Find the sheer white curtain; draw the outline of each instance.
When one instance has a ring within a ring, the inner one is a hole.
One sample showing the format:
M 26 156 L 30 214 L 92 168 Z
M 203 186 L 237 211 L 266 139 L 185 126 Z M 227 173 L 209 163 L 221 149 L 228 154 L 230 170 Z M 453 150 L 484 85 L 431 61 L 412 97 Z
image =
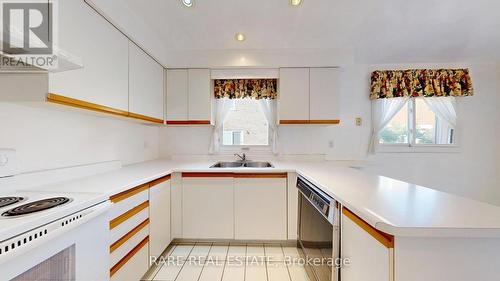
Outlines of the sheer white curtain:
M 232 106 L 232 100 L 225 98 L 223 99 L 216 99 L 215 104 L 216 109 L 215 118 L 215 125 L 213 129 L 210 147 L 209 151 L 210 155 L 219 151 L 220 143 L 220 139 L 222 134 L 223 124 L 228 115 L 230 111 Z
M 438 121 L 436 127 L 436 144 L 448 144 L 453 143 L 453 139 L 451 129 L 455 129 L 457 125 L 457 118 L 456 101 L 455 97 L 430 97 L 428 98 L 424 98 L 425 103 L 427 104 L 431 111 L 435 113 L 438 118 Z
M 373 100 L 372 105 L 372 120 L 373 130 L 369 150 L 369 152 L 374 153 L 376 145 L 378 141 L 378 135 L 382 130 L 391 120 L 404 106 L 408 101 L 410 97 L 402 97 L 398 98 L 391 98 L 377 99 Z
M 456 99 L 453 97 L 429 97 L 423 99 L 429 107 L 436 115 L 450 126 L 450 127 L 455 128 L 457 124 L 457 120 Z
M 278 133 L 276 113 L 276 100 L 272 99 L 260 99 L 260 104 L 263 111 L 268 122 L 270 131 L 269 133 L 271 136 L 271 145 L 272 151 L 274 154 L 278 154 Z

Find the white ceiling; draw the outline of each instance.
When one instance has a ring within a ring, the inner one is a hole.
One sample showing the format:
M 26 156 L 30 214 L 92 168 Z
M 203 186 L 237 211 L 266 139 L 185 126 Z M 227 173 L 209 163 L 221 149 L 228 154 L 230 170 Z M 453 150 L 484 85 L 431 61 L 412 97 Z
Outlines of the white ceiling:
M 288 4 L 289 0 L 196 0 L 193 8 L 187 8 L 182 5 L 180 0 L 94 0 L 95 4 L 115 2 L 112 5 L 124 5 L 117 10 L 128 10 L 131 16 L 115 18 L 128 18 L 129 20 L 120 24 L 125 27 L 149 26 L 151 33 L 158 37 L 153 41 L 161 42 L 163 54 L 156 52 L 155 56 L 168 61 L 168 55 L 179 51 L 194 50 L 275 49 L 332 49 L 341 48 L 351 50 L 354 61 L 361 63 L 440 62 L 451 62 L 477 60 L 500 61 L 500 1 L 494 0 L 305 0 L 300 7 L 292 7 Z M 248 39 L 242 43 L 233 40 L 235 32 L 243 32 Z M 153 40 L 143 42 L 146 49 L 159 50 L 158 46 L 151 46 Z M 109 15 L 114 18 L 113 12 L 110 8 Z

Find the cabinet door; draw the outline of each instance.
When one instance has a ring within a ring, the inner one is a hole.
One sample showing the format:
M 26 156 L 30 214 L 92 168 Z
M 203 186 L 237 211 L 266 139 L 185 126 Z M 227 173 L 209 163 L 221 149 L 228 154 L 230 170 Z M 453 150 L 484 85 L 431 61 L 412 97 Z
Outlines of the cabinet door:
M 210 78 L 210 69 L 189 69 L 188 72 L 188 120 L 211 120 L 211 111 Z
M 166 181 L 150 187 L 150 215 L 150 255 L 158 257 L 166 248 L 171 243 L 170 222 L 170 180 Z
M 286 189 L 287 182 L 286 178 L 236 178 L 235 181 L 235 239 L 277 240 L 287 240 Z
M 309 68 L 280 68 L 279 91 L 279 101 L 278 105 L 279 115 L 279 120 L 309 120 Z
M 221 178 L 185 177 L 183 180 L 182 200 L 183 220 L 183 238 L 194 239 L 234 239 L 234 215 L 233 182 L 233 178 Z
M 335 68 L 310 68 L 310 120 L 330 120 L 339 119 L 339 69 Z
M 129 42 L 129 110 L 130 112 L 164 120 L 164 113 L 163 115 L 164 106 L 163 79 L 164 75 L 163 71 L 163 67 L 159 64 L 132 42 Z
M 128 39 L 107 21 L 83 1 L 61 1 L 57 4 L 59 8 L 58 19 L 58 35 L 59 47 L 81 58 L 83 62 L 84 67 L 80 69 L 57 73 L 50 73 L 49 78 L 49 92 L 121 110 L 128 111 Z
M 351 259 L 350 266 L 346 266 L 341 269 L 341 279 L 344 281 L 388 281 L 392 280 L 391 267 L 391 250 L 385 246 L 372 236 L 368 231 L 361 227 L 350 218 L 342 213 L 342 257 Z
M 166 97 L 167 95 L 166 108 L 166 120 L 188 120 L 188 69 L 172 69 L 166 71 L 167 81 L 167 90 Z

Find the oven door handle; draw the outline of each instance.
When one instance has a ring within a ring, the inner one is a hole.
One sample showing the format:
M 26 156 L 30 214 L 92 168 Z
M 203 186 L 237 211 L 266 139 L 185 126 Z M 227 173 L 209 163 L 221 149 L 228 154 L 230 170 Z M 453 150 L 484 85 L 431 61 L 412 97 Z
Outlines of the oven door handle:
M 17 247 L 10 253 L 0 256 L 0 265 L 7 261 L 14 259 L 24 254 L 29 251 L 34 247 L 38 247 L 42 244 L 54 239 L 75 229 L 101 215 L 108 211 L 111 205 L 108 201 L 93 206 L 87 209 L 88 210 L 92 209 L 91 213 L 86 215 L 80 219 L 77 223 L 70 224 L 64 227 L 56 229 L 48 234 L 29 243 L 28 244 Z

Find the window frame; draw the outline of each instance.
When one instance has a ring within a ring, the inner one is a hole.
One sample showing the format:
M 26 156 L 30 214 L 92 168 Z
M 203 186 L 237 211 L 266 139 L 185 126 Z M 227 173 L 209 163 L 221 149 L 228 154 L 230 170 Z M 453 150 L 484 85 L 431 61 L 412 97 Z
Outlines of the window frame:
M 389 153 L 459 153 L 460 151 L 459 139 L 457 133 L 459 129 L 459 123 L 454 129 L 454 143 L 450 144 L 420 144 L 416 143 L 416 116 L 415 112 L 416 104 L 416 99 L 419 98 L 423 99 L 426 97 L 414 97 L 407 100 L 408 110 L 407 115 L 408 139 L 408 143 L 380 143 L 380 135 L 378 135 L 375 150 L 376 152 Z
M 248 153 L 249 152 L 260 154 L 265 154 L 272 153 L 272 141 L 271 127 L 268 123 L 268 145 L 224 145 L 224 140 L 223 136 L 224 130 L 224 125 L 222 125 L 221 131 L 221 135 L 219 138 L 219 154 L 232 154 L 242 152 Z

